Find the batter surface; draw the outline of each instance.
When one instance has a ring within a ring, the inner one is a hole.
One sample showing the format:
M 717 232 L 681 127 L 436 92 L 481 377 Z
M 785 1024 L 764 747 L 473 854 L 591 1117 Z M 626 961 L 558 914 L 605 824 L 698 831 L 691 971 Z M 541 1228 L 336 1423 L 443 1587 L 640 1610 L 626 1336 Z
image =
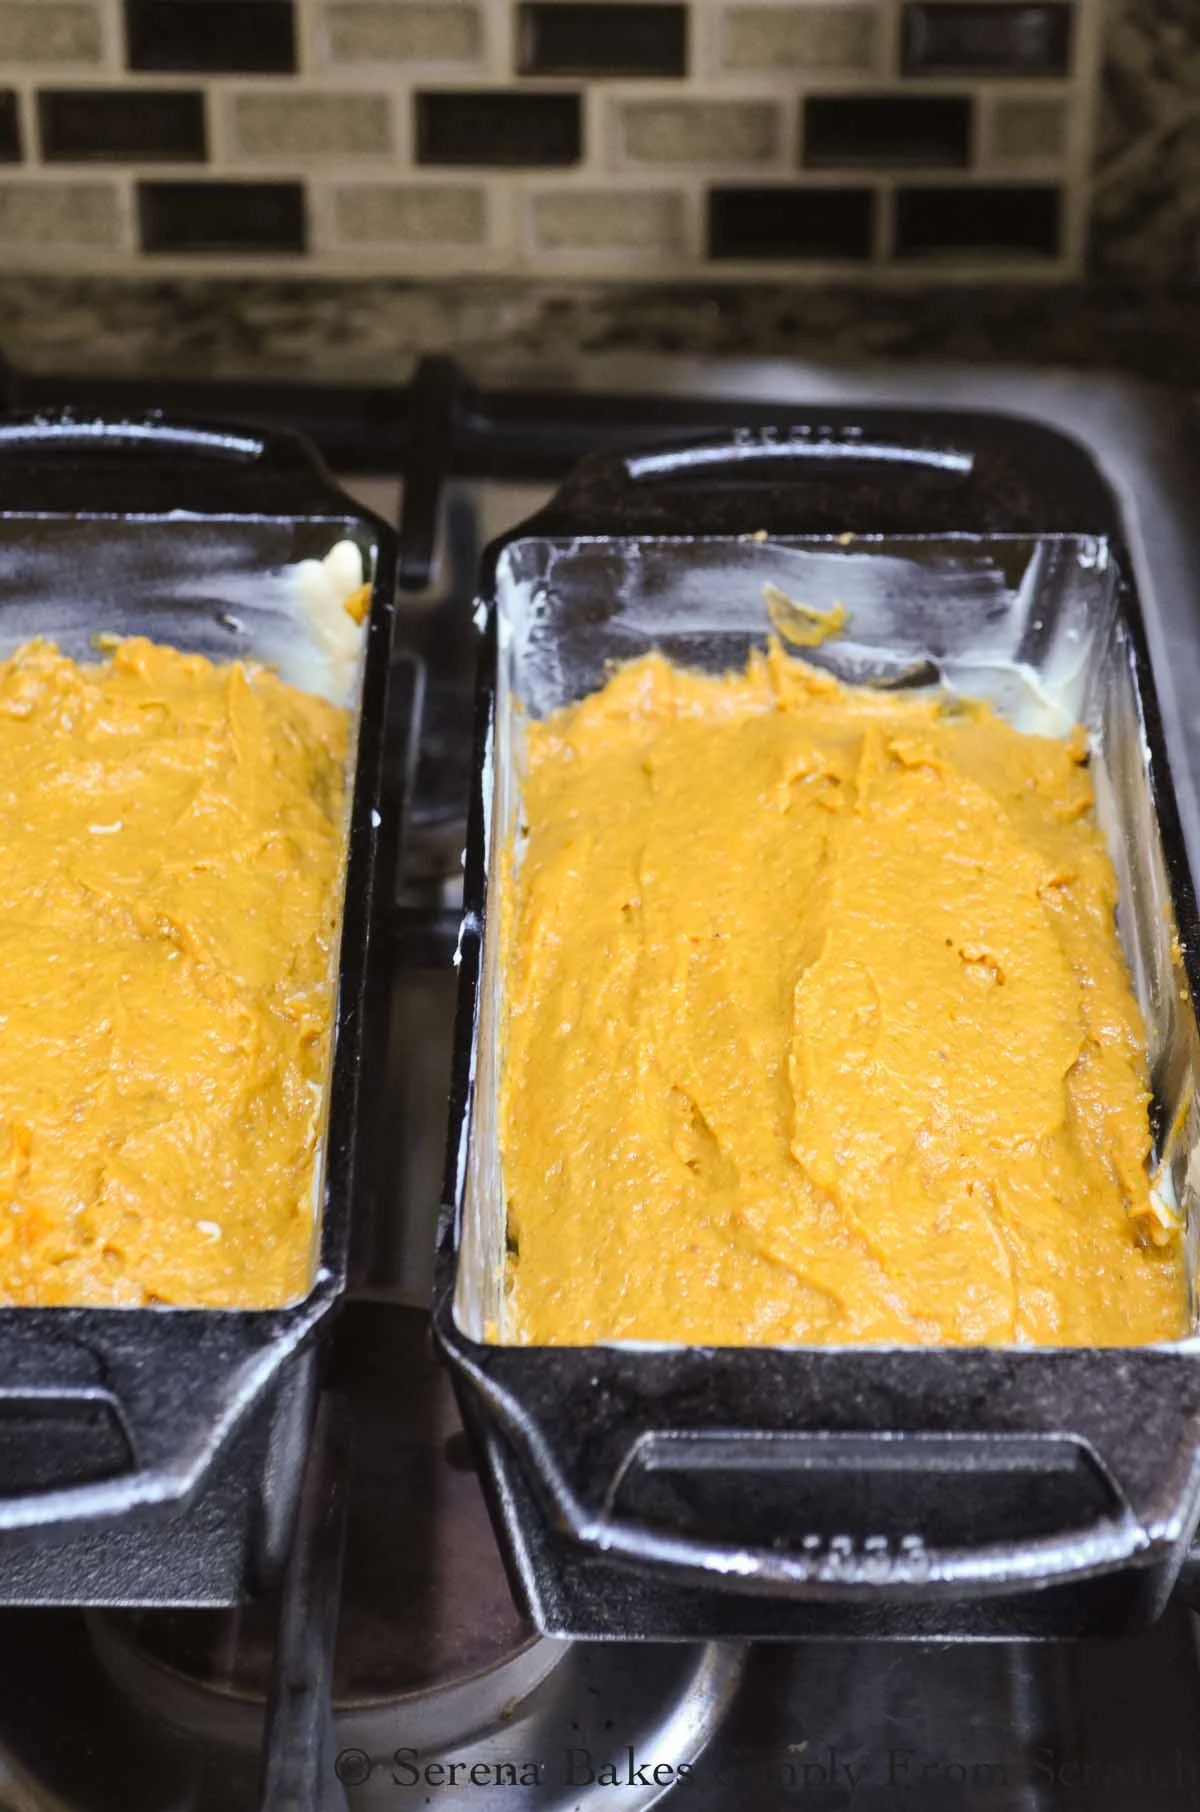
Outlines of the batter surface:
M 0 1302 L 271 1306 L 302 1295 L 308 1286 L 314 1230 L 313 1171 L 330 1040 L 333 946 L 342 861 L 346 714 L 255 667 L 227 666 L 131 638 L 97 664 L 77 665 L 46 643 L 30 643 L 0 665 Z
M 776 649 L 723 680 L 681 672 L 654 655 L 630 664 L 582 703 L 528 727 L 527 838 L 504 878 L 502 930 L 508 979 L 500 1129 L 511 1251 L 505 1338 L 540 1344 L 635 1338 L 719 1344 L 811 1342 L 1124 1344 L 1182 1335 L 1186 1306 L 1179 1236 L 1155 1217 L 1148 1178 L 1148 1096 L 1142 1026 L 1115 932 L 1116 879 L 1096 822 L 1083 732 L 1061 741 L 1018 733 L 986 708 L 848 689 Z

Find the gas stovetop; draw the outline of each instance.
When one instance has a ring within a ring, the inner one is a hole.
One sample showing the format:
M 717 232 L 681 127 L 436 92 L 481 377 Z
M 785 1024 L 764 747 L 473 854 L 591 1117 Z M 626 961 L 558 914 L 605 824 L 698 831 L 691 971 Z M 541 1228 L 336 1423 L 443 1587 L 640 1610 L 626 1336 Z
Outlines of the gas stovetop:
M 1144 392 L 1073 379 L 941 371 L 844 375 L 788 367 L 592 369 L 607 388 L 476 394 L 450 363 L 430 360 L 405 390 L 5 378 L 9 406 L 141 409 L 287 425 L 309 434 L 357 497 L 400 523 L 402 606 L 392 690 L 389 785 L 404 826 L 391 919 L 392 1015 L 379 1235 L 367 1284 L 346 1308 L 332 1351 L 289 1570 L 276 1598 L 227 1612 L 20 1611 L 0 1614 L 0 1807 L 140 1812 L 364 1812 L 375 1807 L 670 1809 L 705 1812 L 757 1806 L 1022 1812 L 1171 1812 L 1200 1803 L 1200 1668 L 1192 1614 L 1179 1597 L 1151 1632 L 1117 1644 L 570 1644 L 538 1637 L 514 1606 L 447 1380 L 431 1358 L 427 1328 L 456 985 L 453 968 L 470 757 L 474 640 L 469 632 L 478 557 L 487 539 L 529 514 L 578 456 L 597 448 L 756 421 L 787 423 L 790 410 L 828 403 L 993 406 L 1042 417 L 1087 439 L 1123 500 L 1141 586 L 1158 600 L 1171 647 L 1157 650 L 1165 719 L 1186 748 L 1200 734 L 1199 537 L 1186 499 L 1195 492 L 1187 414 Z M 1196 861 L 1194 794 L 1181 801 Z

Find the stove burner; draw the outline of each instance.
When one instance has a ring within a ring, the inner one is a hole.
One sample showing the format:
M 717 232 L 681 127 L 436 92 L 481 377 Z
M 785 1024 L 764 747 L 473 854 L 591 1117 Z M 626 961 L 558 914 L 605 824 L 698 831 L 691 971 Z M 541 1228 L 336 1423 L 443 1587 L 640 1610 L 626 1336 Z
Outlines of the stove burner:
M 535 1631 L 515 1608 L 447 1374 L 433 1357 L 423 1312 L 365 1304 L 347 1326 L 339 1363 L 356 1374 L 359 1421 L 355 1445 L 335 1694 L 337 1704 L 443 1691 L 527 1650 Z
M 446 1705 L 463 1700 L 461 1716 L 487 1723 L 508 1702 L 530 1691 L 561 1657 L 565 1645 L 537 1637 L 512 1600 L 447 1376 L 432 1358 L 425 1314 L 393 1304 L 359 1303 L 348 1308 L 340 1331 L 334 1371 L 353 1397 L 355 1412 L 341 1615 L 334 1668 L 335 1711 L 404 1700 L 433 1722 L 439 1743 L 457 1735 Z M 215 1697 L 226 1716 L 233 1701 L 254 1709 L 256 1726 L 270 1687 L 278 1610 L 273 1599 L 227 1611 L 97 1613 L 89 1620 L 98 1656 L 138 1698 L 161 1701 L 171 1720 L 191 1724 L 187 1706 L 207 1726 Z
M 537 1636 L 514 1607 L 447 1379 L 431 1356 L 425 1315 L 393 1304 L 359 1303 L 347 1311 L 333 1369 L 339 1402 L 355 1404 L 356 1421 L 327 1766 L 369 1806 L 425 1805 L 432 1782 L 443 1812 L 478 1804 L 479 1768 L 516 1789 L 508 1804 L 549 1809 L 587 1803 L 585 1776 L 622 1762 L 628 1744 L 661 1767 L 692 1763 L 715 1731 L 742 1674 L 743 1650 L 737 1645 L 639 1645 L 634 1667 L 623 1645 L 578 1645 Z M 257 1604 L 226 1613 L 97 1613 L 88 1620 L 94 1654 L 110 1684 L 139 1721 L 223 1755 L 228 1770 L 246 1769 L 262 1749 L 275 1638 L 275 1605 Z M 635 1780 L 618 1802 L 631 1812 L 659 1796 Z M 618 1803 L 599 1788 L 598 1807 Z

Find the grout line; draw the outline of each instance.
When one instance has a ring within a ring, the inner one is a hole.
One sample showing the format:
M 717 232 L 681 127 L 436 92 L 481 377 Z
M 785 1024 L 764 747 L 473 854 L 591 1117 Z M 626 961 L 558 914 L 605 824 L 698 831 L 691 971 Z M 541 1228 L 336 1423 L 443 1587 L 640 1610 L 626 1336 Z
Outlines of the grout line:
M 896 184 L 888 182 L 875 184 L 875 193 L 872 262 L 875 266 L 885 269 L 891 269 L 895 261 L 895 238 Z
M 882 81 L 902 83 L 906 81 L 902 73 L 903 28 L 902 0 L 886 0 L 880 18 L 876 59 L 876 73 Z
M 14 84 L 16 95 L 18 128 L 21 159 L 17 164 L 3 166 L 8 173 L 23 167 L 40 167 L 42 159 L 40 128 L 35 88 L 28 84 Z
M 99 63 L 94 67 L 101 75 L 118 76 L 124 75 L 125 45 L 125 35 L 123 13 L 119 0 L 98 0 L 97 11 L 100 25 L 101 51 Z
M 320 16 L 313 0 L 294 0 L 293 9 L 296 70 L 292 78 L 283 78 L 304 82 L 324 73 L 319 53 L 320 35 L 324 27 L 323 8 Z

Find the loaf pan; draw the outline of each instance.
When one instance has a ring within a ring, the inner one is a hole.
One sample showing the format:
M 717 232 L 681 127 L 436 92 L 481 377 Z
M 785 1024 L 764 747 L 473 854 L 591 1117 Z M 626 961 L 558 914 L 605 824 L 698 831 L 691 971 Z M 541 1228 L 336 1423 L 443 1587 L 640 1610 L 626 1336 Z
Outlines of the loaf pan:
M 310 1288 L 303 1301 L 276 1310 L 0 1307 L 0 1603 L 227 1604 L 271 1581 L 286 1552 L 314 1398 L 316 1342 L 346 1286 L 363 1190 L 357 1157 L 370 1063 L 364 1046 L 395 556 L 392 532 L 342 494 L 305 443 L 285 435 L 161 420 L 85 420 L 66 415 L 0 419 L 0 655 L 34 634 L 54 639 L 71 657 L 96 659 L 96 633 L 138 634 L 216 659 L 267 658 L 296 683 L 351 706 L 353 763 L 332 1059 L 317 1197 L 320 1217 Z M 335 664 L 298 610 L 298 562 L 322 558 L 343 539 L 357 544 L 372 590 L 360 649 Z
M 491 1343 L 503 1320 L 505 1224 L 496 1136 L 503 978 L 490 896 L 520 794 L 520 705 L 535 717 L 602 684 L 609 664 L 657 646 L 679 662 L 721 672 L 766 640 L 765 583 L 818 607 L 849 606 L 850 630 L 812 655 L 847 680 L 911 684 L 933 670 L 1029 727 L 1056 732 L 1078 716 L 1093 730 L 1099 805 L 1120 882 L 1119 926 L 1148 1032 L 1156 1147 L 1182 1210 L 1192 1210 L 1187 1158 L 1197 1141 L 1196 911 L 1136 593 L 1113 502 L 1083 449 L 1048 429 L 999 416 L 879 413 L 805 420 L 715 443 L 651 449 L 585 464 L 542 513 L 489 550 L 482 578 L 476 772 L 467 857 L 458 1035 L 445 1199 L 439 1240 L 435 1328 L 478 1442 L 515 1587 L 539 1628 L 558 1635 L 632 1638 L 806 1636 L 1041 1636 L 1127 1630 L 1157 1615 L 1170 1592 L 1200 1511 L 1200 1351 L 1195 1340 L 1118 1349 L 596 1346 L 536 1348 Z M 1190 1212 L 1187 1257 L 1194 1319 L 1198 1216 Z

